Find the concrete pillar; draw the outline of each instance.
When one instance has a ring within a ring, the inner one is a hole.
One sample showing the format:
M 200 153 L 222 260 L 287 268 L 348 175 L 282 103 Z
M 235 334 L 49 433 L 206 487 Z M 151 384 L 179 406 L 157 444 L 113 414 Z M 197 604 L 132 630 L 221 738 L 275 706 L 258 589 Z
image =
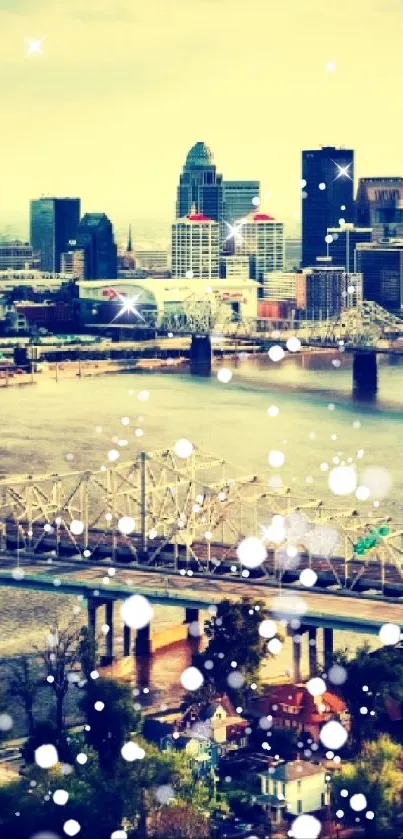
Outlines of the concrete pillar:
M 125 624 L 123 630 L 123 654 L 125 657 L 131 655 L 131 628 Z
M 353 392 L 358 396 L 374 396 L 377 391 L 377 360 L 375 351 L 356 351 L 353 357 Z
M 192 336 L 190 352 L 190 366 L 192 375 L 210 376 L 212 365 L 212 350 L 210 336 L 204 335 L 196 334 Z
M 314 677 L 317 672 L 317 628 L 313 626 L 308 626 L 308 646 L 309 668 L 309 672 L 310 678 Z
M 293 655 L 293 680 L 295 684 L 301 682 L 301 640 L 302 636 L 298 633 L 292 634 Z
M 106 657 L 109 663 L 113 662 L 114 652 L 114 638 L 113 615 L 114 600 L 108 600 L 105 605 L 105 622 L 109 627 L 109 631 L 106 636 Z
M 87 601 L 88 630 L 91 636 L 95 639 L 96 637 L 96 619 L 97 603 L 94 598 L 88 598 Z
M 151 656 L 151 638 L 150 623 L 148 625 L 142 628 L 137 630 L 136 639 L 136 644 L 135 648 L 136 656 Z
M 324 628 L 323 632 L 324 648 L 324 668 L 326 671 L 332 666 L 333 662 L 333 628 Z
M 190 607 L 186 607 L 185 612 L 185 621 L 183 621 L 187 624 L 200 621 L 199 620 L 199 609 Z

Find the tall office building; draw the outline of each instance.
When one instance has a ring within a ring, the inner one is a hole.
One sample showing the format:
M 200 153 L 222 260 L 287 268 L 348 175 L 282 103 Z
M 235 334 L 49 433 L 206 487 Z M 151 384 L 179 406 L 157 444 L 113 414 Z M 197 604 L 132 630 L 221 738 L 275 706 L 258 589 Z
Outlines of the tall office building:
M 296 299 L 297 279 L 299 275 L 295 272 L 273 272 L 264 275 L 264 298 L 268 300 L 283 303 L 295 303 Z
M 86 213 L 80 221 L 75 239 L 70 243 L 74 249 L 84 251 L 85 265 L 85 279 L 117 279 L 117 246 L 114 240 L 113 227 L 108 217 L 103 213 Z
M 225 180 L 223 183 L 223 212 L 226 225 L 232 226 L 241 219 L 249 215 L 253 212 L 257 212 L 260 202 L 260 182 L 255 180 L 248 181 L 240 180 Z
M 373 240 L 378 241 L 384 238 L 403 237 L 403 177 L 378 177 L 374 178 L 359 178 L 356 200 L 356 219 L 357 225 L 373 228 Z
M 400 314 L 403 309 L 403 241 L 389 241 L 391 242 L 362 244 L 357 246 L 357 266 L 363 277 L 363 291 L 364 299 L 373 301 L 393 312 Z
M 301 263 L 302 249 L 302 242 L 301 238 L 289 237 L 285 239 L 285 267 L 286 271 L 293 271 L 299 269 Z
M 184 218 L 176 220 L 172 226 L 172 251 L 171 256 L 172 276 L 177 278 L 196 279 L 219 279 L 219 271 L 220 239 L 218 222 L 196 212 L 192 213 Z
M 52 273 L 59 273 L 61 266 L 61 254 L 69 249 L 69 241 L 75 239 L 80 217 L 80 198 L 65 198 L 45 197 L 30 201 L 30 243 L 34 251 L 39 257 L 40 270 Z
M 284 224 L 269 215 L 259 212 L 249 216 L 240 229 L 239 235 L 235 236 L 235 252 L 239 254 L 250 256 L 251 278 L 262 284 L 266 273 L 274 271 L 282 271 L 284 267 Z
M 329 240 L 327 243 L 328 254 L 332 259 L 333 265 L 343 266 L 346 272 L 357 271 L 356 256 L 356 247 L 360 244 L 372 241 L 372 228 L 362 228 L 356 227 L 352 224 L 345 224 L 345 225 L 327 229 L 327 235 Z
M 185 218 L 195 207 L 195 212 L 217 222 L 222 226 L 223 216 L 223 192 L 222 175 L 217 173 L 212 154 L 204 142 L 197 142 L 188 153 L 180 179 L 177 195 L 176 218 Z
M 362 301 L 362 275 L 358 273 L 347 274 L 342 266 L 334 266 L 324 265 L 307 268 L 301 273 L 297 274 L 296 297 L 297 307 L 304 318 L 311 320 L 326 320 L 340 315 L 343 310 L 356 306 Z
M 61 256 L 61 273 L 67 275 L 72 278 L 70 279 L 85 280 L 85 250 L 76 248 L 77 249 L 64 252 Z
M 354 221 L 354 151 L 345 149 L 325 146 L 318 150 L 307 150 L 302 152 L 302 267 L 315 265 L 316 258 L 324 253 L 327 228 L 339 226 L 341 219 L 349 223 Z
M 23 243 L 18 241 L 11 241 L 7 242 L 0 242 L 0 270 L 5 270 L 9 269 L 20 270 L 28 269 L 36 267 L 38 260 L 35 258 L 32 247 L 27 243 Z

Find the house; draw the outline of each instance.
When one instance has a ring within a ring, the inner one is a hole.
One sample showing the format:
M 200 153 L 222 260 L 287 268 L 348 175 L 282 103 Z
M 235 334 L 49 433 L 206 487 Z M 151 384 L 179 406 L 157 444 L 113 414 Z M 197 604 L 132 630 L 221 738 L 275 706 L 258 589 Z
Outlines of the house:
M 211 740 L 190 732 L 185 732 L 181 734 L 174 732 L 163 737 L 160 744 L 161 749 L 168 752 L 177 751 L 183 751 L 187 760 L 187 762 L 196 778 L 207 777 L 218 766 L 220 755 L 220 749 L 218 745 Z
M 295 817 L 299 814 L 319 811 L 329 804 L 329 792 L 326 777 L 326 769 L 322 766 L 306 761 L 295 760 L 288 762 L 281 762 L 272 765 L 263 773 L 259 774 L 262 793 L 257 799 L 261 806 L 270 812 L 272 822 L 278 824 L 288 816 Z
M 205 706 L 200 706 L 196 704 L 189 706 L 177 723 L 177 730 L 181 732 L 200 729 L 211 738 L 213 742 L 220 745 L 220 752 L 221 756 L 246 747 L 248 742 L 248 722 L 238 714 L 228 696 L 224 694 L 213 699 Z
M 350 718 L 346 702 L 335 693 L 328 691 L 319 696 L 312 696 L 305 684 L 292 685 L 291 683 L 267 688 L 264 694 L 254 699 L 250 709 L 254 716 L 261 717 L 266 715 L 270 718 L 273 728 L 284 728 L 293 729 L 298 736 L 305 734 L 309 735 L 314 742 L 318 742 L 320 730 L 326 722 L 336 719 L 342 723 L 346 730 L 350 730 Z

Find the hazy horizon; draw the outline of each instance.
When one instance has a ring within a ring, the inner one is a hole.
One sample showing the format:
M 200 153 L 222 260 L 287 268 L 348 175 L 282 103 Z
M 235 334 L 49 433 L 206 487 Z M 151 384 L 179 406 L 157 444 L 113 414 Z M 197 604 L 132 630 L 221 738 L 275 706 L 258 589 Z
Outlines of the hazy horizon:
M 136 228 L 155 229 L 155 237 L 169 241 L 169 226 L 173 219 L 177 184 L 188 149 L 198 140 L 204 140 L 213 152 L 218 171 L 227 179 L 259 179 L 262 183 L 262 207 L 287 222 L 287 236 L 297 233 L 300 208 L 300 150 L 328 143 L 356 149 L 356 176 L 403 175 L 397 94 L 402 65 L 400 34 L 403 22 L 403 5 L 397 0 L 359 0 L 354 4 L 341 0 L 336 7 L 324 5 L 320 0 L 285 0 L 280 4 L 264 0 L 151 0 L 139 6 L 131 0 L 71 0 L 63 7 L 48 0 L 0 0 L 0 66 L 6 81 L 2 89 L 3 145 L 2 198 L 0 205 L 0 229 L 10 224 L 26 237 L 30 199 L 45 194 L 81 196 L 83 211 L 106 211 L 118 232 L 132 223 L 136 240 Z M 29 39 L 42 39 L 43 55 L 27 55 Z

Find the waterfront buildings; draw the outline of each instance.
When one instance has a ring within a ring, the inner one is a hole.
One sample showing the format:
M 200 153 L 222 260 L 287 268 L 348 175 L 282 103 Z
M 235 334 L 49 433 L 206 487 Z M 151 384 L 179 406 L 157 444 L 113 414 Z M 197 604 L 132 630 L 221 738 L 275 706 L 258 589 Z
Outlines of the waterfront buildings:
M 265 299 L 272 301 L 290 303 L 296 303 L 297 285 L 297 280 L 298 274 L 295 272 L 273 272 L 264 274 L 264 284 L 263 295 Z
M 173 277 L 191 279 L 219 279 L 220 253 L 220 230 L 218 222 L 200 213 L 193 207 L 192 212 L 184 218 L 177 219 L 172 226 L 172 248 L 171 265 Z
M 358 305 L 362 300 L 362 275 L 358 273 L 346 273 L 343 266 L 336 266 L 326 264 L 304 269 L 302 273 L 297 275 L 297 292 L 296 299 L 297 307 L 305 319 L 312 320 L 326 320 L 338 316 L 345 309 Z
M 329 793 L 326 778 L 327 771 L 324 766 L 306 761 L 296 760 L 288 762 L 282 761 L 270 766 L 265 772 L 259 774 L 262 793 L 258 799 L 259 803 L 270 812 L 272 823 L 279 825 L 288 816 L 295 817 L 303 813 L 321 811 L 329 802 Z
M 357 225 L 373 228 L 373 238 L 376 242 L 384 238 L 403 238 L 403 177 L 376 177 L 372 178 L 359 178 L 356 200 L 356 219 Z
M 332 259 L 332 264 L 343 266 L 346 272 L 357 271 L 356 256 L 356 249 L 358 245 L 362 243 L 371 242 L 372 238 L 372 228 L 362 228 L 346 223 L 345 225 L 327 229 L 327 250 L 328 254 Z
M 403 310 L 403 240 L 392 240 L 388 242 L 360 244 L 357 248 L 357 266 L 363 278 L 363 290 L 364 298 L 375 302 L 387 309 L 398 314 Z
M 235 236 L 235 252 L 240 255 L 248 255 L 250 259 L 250 276 L 260 284 L 263 284 L 265 272 L 282 271 L 284 267 L 284 226 L 283 222 L 276 220 L 273 216 L 259 212 L 248 216 L 241 228 L 239 234 Z
M 250 279 L 250 257 L 243 255 L 237 254 L 235 255 L 224 255 L 221 259 L 220 266 L 221 264 L 221 276 L 228 280 L 229 286 L 233 282 L 246 281 Z
M 75 239 L 80 218 L 80 198 L 73 198 L 42 197 L 31 201 L 30 208 L 30 243 L 34 252 L 38 254 L 40 270 L 57 274 L 61 269 L 61 254 L 69 249 L 71 241 Z
M 34 268 L 38 261 L 34 255 L 32 246 L 28 243 L 24 243 L 19 241 L 11 241 L 7 242 L 0 242 L 0 271 L 5 270 L 28 270 Z
M 316 258 L 324 253 L 327 228 L 342 225 L 341 219 L 349 223 L 354 222 L 354 150 L 325 146 L 318 150 L 306 150 L 302 152 L 302 179 L 301 183 L 302 205 L 302 267 L 315 265 Z
M 61 258 L 61 272 L 73 279 L 85 279 L 85 250 L 78 248 L 62 253 Z
M 136 268 L 143 268 L 150 271 L 168 271 L 168 252 L 164 250 L 145 250 L 136 249 L 135 254 Z
M 32 269 L 34 270 L 0 270 L 0 291 L 9 290 L 18 286 L 24 286 L 29 287 L 38 292 L 47 291 L 56 291 L 64 284 L 71 280 L 71 275 L 59 273 L 55 274 Z
M 70 244 L 77 250 L 84 251 L 85 271 L 85 279 L 117 278 L 117 247 L 114 239 L 113 228 L 111 222 L 105 213 L 86 213 L 80 221 L 75 239 Z
M 180 177 L 180 181 L 177 193 L 176 218 L 183 218 L 189 215 L 192 209 L 197 213 L 217 222 L 222 226 L 223 218 L 223 190 L 222 175 L 217 173 L 212 153 L 204 142 L 199 141 L 190 149 Z
M 285 237 L 285 264 L 284 266 L 286 271 L 291 271 L 296 270 L 300 267 L 302 254 L 302 242 L 301 238 Z

